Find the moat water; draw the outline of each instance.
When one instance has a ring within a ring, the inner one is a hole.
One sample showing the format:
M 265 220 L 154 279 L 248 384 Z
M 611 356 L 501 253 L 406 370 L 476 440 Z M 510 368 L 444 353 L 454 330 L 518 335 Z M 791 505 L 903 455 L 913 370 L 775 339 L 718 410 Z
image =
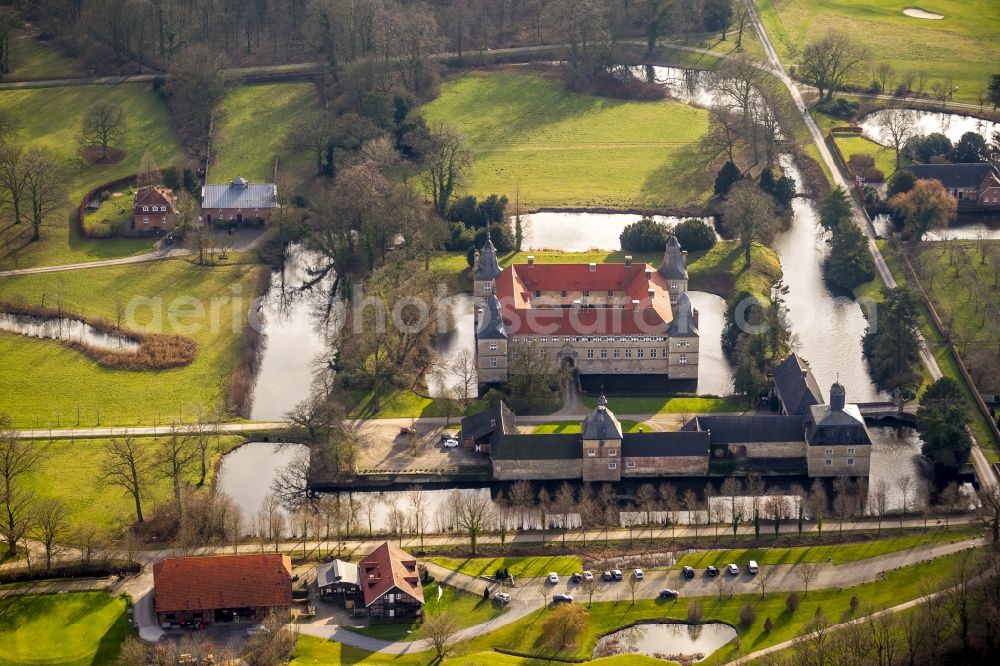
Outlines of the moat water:
M 618 654 L 637 653 L 661 659 L 677 660 L 683 657 L 697 662 L 701 661 L 737 637 L 737 632 L 731 625 L 719 623 L 689 624 L 673 623 L 638 623 L 632 626 L 615 631 L 600 638 L 595 647 L 592 657 L 597 658 Z

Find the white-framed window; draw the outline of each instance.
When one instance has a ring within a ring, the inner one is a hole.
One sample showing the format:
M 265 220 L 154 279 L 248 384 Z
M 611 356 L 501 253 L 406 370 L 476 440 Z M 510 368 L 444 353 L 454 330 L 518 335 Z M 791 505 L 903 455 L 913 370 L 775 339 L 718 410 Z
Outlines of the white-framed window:
M 585 297 L 589 297 L 590 293 L 590 291 L 588 290 L 583 290 L 583 296 Z
M 687 364 L 687 360 L 686 355 L 682 354 L 679 358 L 679 364 L 681 365 L 685 365 Z
M 656 359 L 657 357 L 657 350 L 654 348 L 650 350 L 650 358 L 652 359 Z
M 489 366 L 494 369 L 498 367 L 498 363 L 496 358 L 490 358 L 490 361 Z
M 616 449 L 609 449 L 608 452 L 608 456 L 611 457 L 616 457 L 617 453 Z
M 498 343 L 496 342 L 490 342 L 489 345 L 489 350 L 492 351 L 497 351 L 498 347 Z
M 625 351 L 625 358 L 631 359 L 632 357 L 632 349 L 628 347 Z
M 484 291 L 488 293 L 492 293 L 493 286 L 492 283 L 488 282 L 484 285 Z
M 603 359 L 607 359 L 607 349 L 601 349 L 600 352 L 600 358 Z
M 537 298 L 541 297 L 541 292 L 540 290 L 536 290 L 534 293 L 535 297 Z
M 644 351 L 643 349 L 639 349 L 636 351 L 636 355 L 638 359 L 643 359 L 644 357 Z
M 608 463 L 608 468 L 609 470 L 613 470 L 617 469 L 617 463 L 611 462 L 612 463 Z
M 567 292 L 566 290 L 562 290 L 560 293 L 560 294 L 562 298 L 566 298 L 567 296 Z
M 613 358 L 615 359 L 619 359 L 621 354 L 620 350 L 618 349 L 614 349 L 613 352 Z
M 588 457 L 596 457 L 596 450 L 594 449 L 588 449 Z
M 542 343 L 546 343 L 548 340 L 548 338 L 543 336 L 543 337 L 540 338 L 540 342 Z
M 669 287 L 671 290 L 675 290 L 679 287 L 678 286 L 677 282 L 671 282 Z
M 587 359 L 593 359 L 594 357 L 594 350 L 592 349 L 588 349 L 587 352 Z
M 847 465 L 850 466 L 854 466 L 855 462 L 855 459 L 853 458 L 848 458 L 847 461 Z
M 850 455 L 854 455 L 855 453 L 855 448 L 853 447 L 849 447 L 847 450 L 847 454 Z
M 162 224 L 164 224 L 165 225 L 167 221 L 167 217 L 165 216 L 164 215 L 161 219 Z
M 636 462 L 634 461 L 627 461 L 626 463 L 626 467 L 629 468 L 635 468 L 636 466 Z
M 827 466 L 832 466 L 832 459 L 826 459 L 824 463 L 826 467 Z
M 149 207 L 147 206 L 143 206 L 142 209 L 143 212 L 149 212 Z
M 825 450 L 825 454 L 828 456 L 832 455 L 833 453 L 833 449 L 831 448 L 826 448 Z
M 149 223 L 149 218 L 148 216 L 144 216 L 143 219 L 143 223 L 144 225 L 148 225 Z

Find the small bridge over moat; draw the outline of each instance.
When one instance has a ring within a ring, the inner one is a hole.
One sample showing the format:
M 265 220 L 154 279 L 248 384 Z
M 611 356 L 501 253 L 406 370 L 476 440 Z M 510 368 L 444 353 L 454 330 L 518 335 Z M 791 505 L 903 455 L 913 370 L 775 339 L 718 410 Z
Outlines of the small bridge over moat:
M 880 421 L 901 423 L 906 425 L 917 426 L 917 405 L 913 403 L 906 403 L 900 404 L 893 401 L 858 403 L 856 404 L 862 416 L 868 421 L 876 422 Z

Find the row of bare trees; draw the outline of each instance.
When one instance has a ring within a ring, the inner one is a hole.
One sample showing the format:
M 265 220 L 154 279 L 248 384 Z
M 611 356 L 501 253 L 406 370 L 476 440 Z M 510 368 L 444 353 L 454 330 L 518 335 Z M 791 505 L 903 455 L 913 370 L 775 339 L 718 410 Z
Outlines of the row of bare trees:
M 13 216 L 14 225 L 21 224 L 26 218 L 31 225 L 33 241 L 41 240 L 41 228 L 49 222 L 52 216 L 65 205 L 67 197 L 67 188 L 51 153 L 46 148 L 26 146 L 18 142 L 19 131 L 17 120 L 10 112 L 0 111 L 0 209 L 9 208 Z

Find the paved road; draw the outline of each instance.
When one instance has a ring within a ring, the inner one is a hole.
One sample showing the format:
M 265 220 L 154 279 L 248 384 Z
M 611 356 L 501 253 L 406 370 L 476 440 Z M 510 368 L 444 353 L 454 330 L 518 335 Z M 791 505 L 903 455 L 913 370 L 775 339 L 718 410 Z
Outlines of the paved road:
M 754 27 L 764 48 L 771 68 L 788 89 L 809 131 L 815 145 L 833 177 L 835 184 L 850 192 L 851 186 L 844 179 L 823 137 L 822 133 L 812 118 L 796 84 L 786 73 L 761 20 L 755 4 L 753 0 L 744 0 L 750 9 Z M 853 197 L 850 197 L 853 219 L 867 236 L 870 251 L 879 274 L 885 285 L 893 289 L 897 284 L 875 241 L 875 233 L 864 212 Z M 977 476 L 983 484 L 994 485 L 998 481 L 978 444 L 972 448 L 972 460 Z M 942 378 L 942 373 L 933 355 L 929 352 L 926 340 L 921 336 L 921 358 L 934 380 Z

